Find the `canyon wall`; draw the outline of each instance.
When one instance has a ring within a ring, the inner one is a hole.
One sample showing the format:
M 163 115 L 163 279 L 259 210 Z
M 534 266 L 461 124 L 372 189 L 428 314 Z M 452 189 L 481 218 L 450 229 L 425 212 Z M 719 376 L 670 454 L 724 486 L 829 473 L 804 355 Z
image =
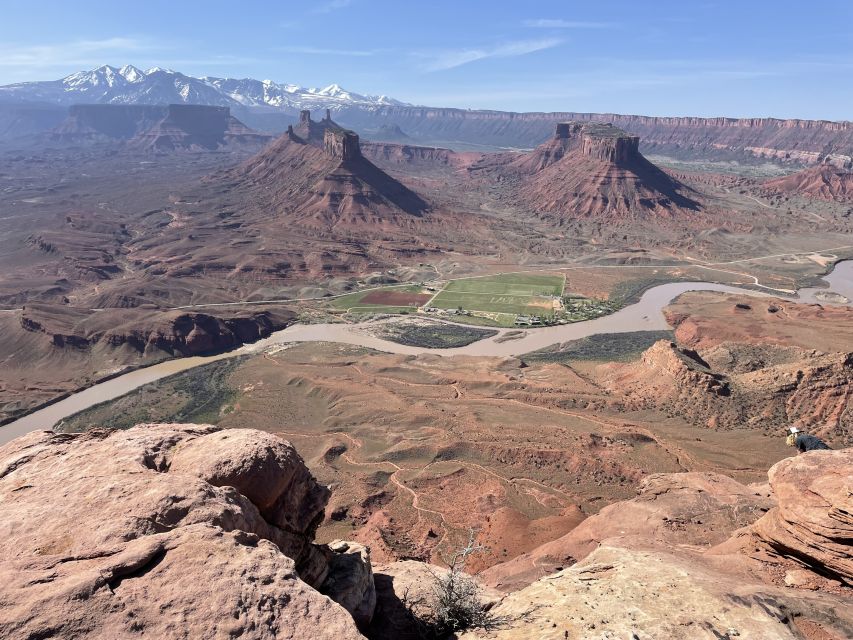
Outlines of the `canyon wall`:
M 53 128 L 59 125 L 67 115 L 67 110 L 50 104 L 37 104 L 24 105 L 16 104 L 0 104 L 0 141 L 20 139 L 25 136 L 30 136 Z
M 154 126 L 169 115 L 169 108 L 164 105 L 73 105 L 69 107 L 67 118 L 52 131 L 51 136 L 54 140 L 70 141 L 79 141 L 83 139 L 129 139 Z
M 643 139 L 643 152 L 661 153 L 683 158 L 695 157 L 748 159 L 771 158 L 778 161 L 811 164 L 829 156 L 838 165 L 849 164 L 853 155 L 853 122 L 838 122 L 796 119 L 663 117 L 565 112 L 543 113 L 523 113 L 419 107 L 399 107 L 389 106 L 369 109 L 354 107 L 340 111 L 338 120 L 354 128 L 375 128 L 385 125 L 397 125 L 419 141 L 450 145 L 462 143 L 504 147 L 530 148 L 546 141 L 551 136 L 556 124 L 567 121 L 590 121 L 609 122 Z
M 639 156 L 639 137 L 629 135 L 615 127 L 588 125 L 582 129 L 583 133 L 581 143 L 581 149 L 583 154 L 589 157 L 606 162 L 624 163 Z M 558 124 L 557 137 L 560 133 Z

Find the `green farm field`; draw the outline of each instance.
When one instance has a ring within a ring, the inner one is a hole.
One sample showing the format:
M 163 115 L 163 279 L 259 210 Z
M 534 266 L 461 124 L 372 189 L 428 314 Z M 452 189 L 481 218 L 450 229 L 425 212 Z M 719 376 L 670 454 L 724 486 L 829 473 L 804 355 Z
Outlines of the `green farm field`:
M 564 284 L 564 276 L 514 273 L 483 277 L 462 279 L 451 281 L 432 301 L 429 305 L 437 308 L 450 309 L 461 307 L 466 310 L 497 313 L 543 315 L 551 312 L 553 307 L 551 296 L 562 296 Z

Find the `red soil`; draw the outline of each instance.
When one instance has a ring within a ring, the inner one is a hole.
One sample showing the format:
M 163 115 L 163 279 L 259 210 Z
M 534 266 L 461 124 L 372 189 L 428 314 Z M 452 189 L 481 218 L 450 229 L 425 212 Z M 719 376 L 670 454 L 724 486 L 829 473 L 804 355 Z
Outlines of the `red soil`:
M 431 294 L 419 294 L 410 292 L 396 291 L 384 291 L 378 290 L 370 293 L 366 296 L 362 298 L 361 302 L 371 304 L 390 305 L 388 306 L 405 305 L 419 306 L 430 300 Z

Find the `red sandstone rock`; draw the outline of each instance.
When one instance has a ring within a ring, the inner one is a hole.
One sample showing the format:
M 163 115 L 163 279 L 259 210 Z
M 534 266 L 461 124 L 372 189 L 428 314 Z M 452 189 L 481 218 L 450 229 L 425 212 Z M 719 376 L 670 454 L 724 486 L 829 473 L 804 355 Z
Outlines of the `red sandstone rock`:
M 387 106 L 372 109 L 366 123 L 393 122 L 407 131 L 424 139 L 445 140 L 452 139 L 498 146 L 528 146 L 531 140 L 545 140 L 557 124 L 568 121 L 589 122 L 609 122 L 642 139 L 646 148 L 677 157 L 734 158 L 751 158 L 759 157 L 805 164 L 814 164 L 828 157 L 835 165 L 849 165 L 853 159 L 853 123 L 795 119 L 743 118 L 660 117 L 601 113 L 560 112 L 554 113 L 521 113 L 421 107 Z
M 744 486 L 726 477 L 709 473 L 659 474 L 648 477 L 637 498 L 606 507 L 563 538 L 480 575 L 492 582 L 500 576 L 504 588 L 513 589 L 493 611 L 510 619 L 499 631 L 462 634 L 462 639 L 493 638 L 505 640 L 616 637 L 668 639 L 697 638 L 715 640 L 745 637 L 802 640 L 843 640 L 853 633 L 853 609 L 850 605 L 850 591 L 792 564 L 768 564 L 755 547 L 764 547 L 820 572 L 849 581 L 851 528 L 850 479 L 853 475 L 853 454 L 849 450 L 808 453 L 776 464 L 768 474 L 779 505 L 751 525 L 738 530 L 770 505 L 767 486 Z M 554 564 L 558 558 L 570 565 L 562 569 Z M 715 548 L 707 546 L 735 532 Z
M 562 222 L 579 218 L 624 219 L 640 219 L 655 217 L 692 219 L 701 213 L 702 206 L 694 198 L 696 193 L 645 159 L 638 149 L 639 139 L 609 124 L 572 122 L 559 124 L 554 138 L 525 155 L 505 154 L 487 158 L 470 168 L 474 176 L 479 172 L 518 181 L 517 197 L 525 209 L 536 211 Z
M 853 172 L 840 169 L 830 164 L 822 164 L 784 177 L 766 181 L 761 186 L 761 191 L 770 194 L 789 194 L 800 195 L 830 201 L 844 201 L 853 200 Z
M 734 568 L 721 569 L 704 563 L 676 548 L 629 548 L 604 544 L 578 564 L 543 578 L 505 597 L 494 609 L 494 614 L 507 617 L 508 622 L 498 630 L 460 633 L 460 640 L 488 639 L 493 640 L 636 639 L 647 640 L 737 640 L 750 638 L 765 640 L 845 640 L 852 629 L 849 599 L 824 594 L 819 597 L 768 586 L 746 579 Z
M 853 550 L 850 545 L 853 538 L 853 448 L 835 451 L 814 451 L 788 458 L 774 465 L 769 472 L 770 484 L 778 505 L 751 527 L 752 536 L 775 553 L 798 561 L 822 574 L 831 576 L 853 587 Z
M 826 436 L 844 443 L 851 418 L 846 411 L 853 388 L 853 355 L 845 353 L 826 354 L 792 347 L 763 346 L 763 359 L 753 359 L 750 365 L 740 353 L 752 353 L 750 345 L 728 343 L 720 344 L 698 353 L 680 348 L 673 343 L 660 341 L 644 352 L 638 362 L 601 365 L 598 370 L 602 382 L 610 391 L 623 397 L 625 405 L 632 408 L 655 408 L 702 425 L 726 429 L 763 427 L 782 428 L 795 420 Z
M 337 540 L 327 545 L 333 553 L 329 559 L 329 572 L 322 586 L 322 592 L 329 596 L 351 613 L 359 628 L 364 629 L 372 622 L 377 601 L 377 594 L 374 585 L 374 577 L 370 560 L 370 549 L 364 546 L 353 542 Z
M 54 140 L 76 143 L 121 141 L 129 148 L 144 151 L 211 150 L 249 145 L 257 148 L 269 141 L 272 136 L 254 131 L 232 116 L 228 107 L 177 104 L 167 105 L 142 105 L 87 104 L 70 106 L 67 118 L 50 133 Z
M 317 124 L 304 113 L 300 125 L 288 131 L 267 148 L 232 172 L 234 179 L 258 198 L 268 200 L 271 208 L 290 222 L 303 226 L 331 230 L 369 229 L 374 233 L 378 230 L 393 228 L 413 229 L 429 207 L 422 198 L 361 156 L 358 135 L 343 129 L 329 119 Z
M 92 431 L 77 435 L 34 432 L 0 448 L 0 609 L 0 636 L 106 638 L 146 636 L 160 638 L 303 638 L 314 637 L 361 638 L 346 610 L 311 587 L 344 595 L 360 618 L 369 617 L 372 589 L 366 554 L 351 556 L 345 566 L 361 565 L 349 590 L 335 589 L 325 583 L 331 569 L 340 578 L 341 564 L 330 560 L 337 552 L 313 543 L 313 531 L 328 491 L 315 482 L 292 447 L 275 436 L 251 430 L 222 431 L 209 425 L 141 425 L 125 431 Z
M 436 596 L 435 588 L 438 579 L 446 577 L 448 569 L 412 560 L 405 560 L 375 566 L 375 573 L 377 600 L 376 614 L 368 633 L 368 637 L 380 640 L 421 640 L 422 638 L 407 611 L 410 606 L 415 614 L 425 616 L 429 614 L 429 609 Z M 500 601 L 502 594 L 484 585 L 478 585 L 480 601 L 487 607 L 493 607 Z
M 68 346 L 85 349 L 101 344 L 117 347 L 126 345 L 135 351 L 146 354 L 159 351 L 177 355 L 190 355 L 232 348 L 267 336 L 274 331 L 286 327 L 295 315 L 288 310 L 254 311 L 239 308 L 218 310 L 215 314 L 175 310 L 169 311 L 139 308 L 106 308 L 95 311 L 54 304 L 32 303 L 24 307 L 20 322 L 23 329 L 30 332 L 45 334 L 45 340 L 58 347 Z

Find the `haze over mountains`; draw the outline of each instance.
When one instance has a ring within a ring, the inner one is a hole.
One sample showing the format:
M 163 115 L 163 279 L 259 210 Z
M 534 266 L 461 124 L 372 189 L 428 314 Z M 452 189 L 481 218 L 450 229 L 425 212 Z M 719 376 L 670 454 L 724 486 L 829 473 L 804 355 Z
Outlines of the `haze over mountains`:
M 75 104 L 190 104 L 231 107 L 233 115 L 252 128 L 266 132 L 279 133 L 296 123 L 300 110 L 333 110 L 337 121 L 367 137 L 449 147 L 457 149 L 492 150 L 503 148 L 531 148 L 550 140 L 557 123 L 569 121 L 607 122 L 641 138 L 641 151 L 687 160 L 737 161 L 751 163 L 766 161 L 803 166 L 827 162 L 844 169 L 853 166 L 853 122 L 841 122 L 764 118 L 730 118 L 662 117 L 608 113 L 542 112 L 525 113 L 415 106 L 384 95 L 364 95 L 333 84 L 320 89 L 266 80 L 195 77 L 156 67 L 144 72 L 130 65 L 117 67 L 106 65 L 87 71 L 81 71 L 54 81 L 29 82 L 0 86 L 0 140 L 45 131 L 57 126 L 65 116 L 64 107 Z
M 171 70 L 154 67 L 144 71 L 130 65 L 119 67 L 104 65 L 92 70 L 78 72 L 54 81 L 26 82 L 0 87 L 0 102 L 47 102 L 60 105 L 83 103 L 122 104 L 159 104 L 182 103 L 215 106 L 265 106 L 296 109 L 313 108 L 332 108 L 355 104 L 369 106 L 406 104 L 385 96 L 367 96 L 348 91 L 335 84 L 322 88 L 305 88 L 294 84 L 278 83 L 268 80 L 217 78 L 212 77 L 196 78 Z

